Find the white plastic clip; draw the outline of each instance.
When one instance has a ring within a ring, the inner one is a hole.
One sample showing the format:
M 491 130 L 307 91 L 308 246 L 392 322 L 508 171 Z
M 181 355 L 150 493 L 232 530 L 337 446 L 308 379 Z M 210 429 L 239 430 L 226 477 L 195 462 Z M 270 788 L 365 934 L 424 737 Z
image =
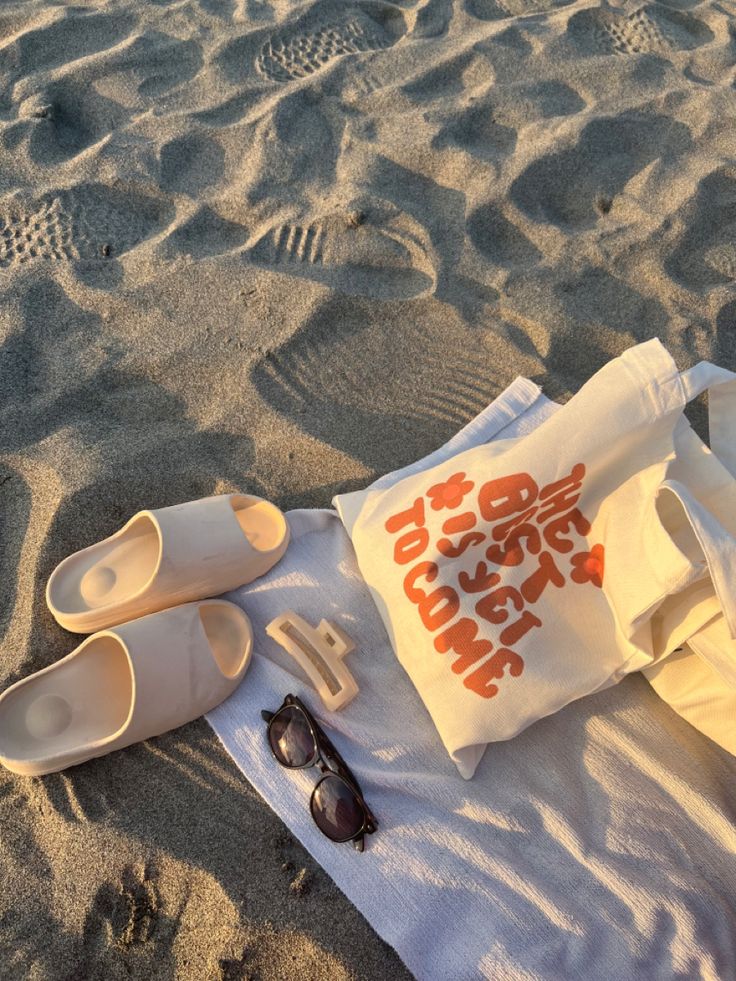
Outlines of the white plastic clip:
M 316 628 L 309 625 L 303 618 L 291 611 L 287 611 L 270 622 L 266 628 L 267 634 L 289 653 L 307 674 L 328 710 L 337 711 L 349 703 L 359 691 L 358 685 L 343 662 L 344 656 L 355 649 L 355 643 L 342 629 L 323 619 Z

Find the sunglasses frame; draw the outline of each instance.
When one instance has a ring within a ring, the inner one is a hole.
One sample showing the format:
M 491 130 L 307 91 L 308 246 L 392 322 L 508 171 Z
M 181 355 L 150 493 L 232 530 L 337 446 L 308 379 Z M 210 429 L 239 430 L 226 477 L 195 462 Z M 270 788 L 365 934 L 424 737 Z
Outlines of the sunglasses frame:
M 356 849 L 361 852 L 364 850 L 364 836 L 375 832 L 379 824 L 367 804 L 357 780 L 339 752 L 334 746 L 320 725 L 301 700 L 296 696 L 288 694 L 279 708 L 274 713 L 263 709 L 260 716 L 268 723 L 267 733 L 269 749 L 279 765 L 287 769 L 307 769 L 318 765 L 323 775 L 314 787 L 310 799 L 310 812 L 318 828 L 329 840 L 339 843 L 351 841 Z M 320 827 L 314 816 L 314 801 L 316 792 L 323 782 L 330 778 L 337 778 L 346 785 L 358 803 L 363 814 L 363 825 L 354 835 L 339 839 L 333 838 Z M 291 707 L 301 712 L 307 723 L 311 733 L 315 749 L 311 758 L 305 763 L 299 766 L 290 766 L 282 761 L 273 748 L 270 737 L 271 726 L 274 719 L 285 709 Z

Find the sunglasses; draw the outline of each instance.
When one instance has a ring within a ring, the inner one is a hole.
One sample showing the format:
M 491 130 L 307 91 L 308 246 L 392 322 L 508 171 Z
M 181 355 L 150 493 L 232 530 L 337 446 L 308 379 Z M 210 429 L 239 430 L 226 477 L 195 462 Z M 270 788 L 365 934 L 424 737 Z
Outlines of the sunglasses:
M 310 800 L 310 811 L 316 824 L 323 834 L 335 842 L 352 841 L 357 851 L 364 851 L 364 835 L 375 833 L 378 823 L 367 806 L 358 782 L 341 756 L 304 704 L 295 696 L 288 694 L 277 712 L 261 711 L 262 718 L 268 723 L 267 733 L 271 751 L 280 765 L 290 769 L 304 769 L 318 765 L 324 774 L 314 788 Z

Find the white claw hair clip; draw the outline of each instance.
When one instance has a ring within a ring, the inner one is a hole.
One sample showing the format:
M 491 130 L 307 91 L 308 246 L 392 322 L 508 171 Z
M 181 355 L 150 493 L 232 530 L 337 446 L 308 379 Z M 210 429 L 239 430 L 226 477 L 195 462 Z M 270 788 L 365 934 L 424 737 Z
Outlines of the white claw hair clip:
M 293 611 L 285 611 L 266 626 L 266 633 L 290 654 L 298 663 L 308 676 L 328 710 L 337 711 L 349 703 L 359 691 L 358 685 L 342 660 L 344 656 L 355 649 L 355 644 L 345 632 L 334 624 L 323 619 L 315 629 Z

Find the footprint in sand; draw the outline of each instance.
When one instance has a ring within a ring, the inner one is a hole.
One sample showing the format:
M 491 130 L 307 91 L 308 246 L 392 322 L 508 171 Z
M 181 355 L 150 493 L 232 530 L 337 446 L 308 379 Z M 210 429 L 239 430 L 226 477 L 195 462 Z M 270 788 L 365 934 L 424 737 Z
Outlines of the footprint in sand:
M 584 10 L 575 15 L 568 24 L 568 31 L 572 37 L 592 46 L 594 50 L 608 54 L 630 55 L 637 54 L 666 54 L 673 51 L 692 49 L 713 39 L 713 34 L 703 22 L 689 15 L 659 6 L 645 4 L 626 15 L 602 7 Z
M 344 294 L 406 299 L 428 291 L 433 287 L 436 277 L 423 240 L 426 236 L 420 226 L 405 215 L 380 212 L 380 208 L 372 207 L 369 212 L 355 209 L 308 223 L 286 223 L 269 228 L 249 251 L 249 258 L 257 264 L 271 267 L 287 274 L 326 283 Z
M 9 213 L 0 217 L 0 267 L 6 267 L 16 263 L 22 263 L 37 257 L 58 260 L 71 258 L 72 249 L 71 238 L 71 224 L 61 210 L 58 199 L 42 202 L 37 210 L 25 213 Z
M 346 80 L 346 84 L 343 90 L 343 98 L 349 103 L 356 103 L 368 98 L 381 89 L 386 85 L 387 81 L 380 73 L 369 70 L 365 70 L 359 74 L 355 74 Z
M 150 942 L 155 942 L 157 964 L 163 976 L 172 976 L 171 950 L 178 926 L 177 917 L 167 917 L 163 911 L 163 903 L 158 889 L 155 870 L 145 864 L 138 867 L 126 866 L 118 882 L 108 881 L 100 887 L 86 916 L 82 934 L 81 976 L 107 977 L 138 976 L 143 965 L 139 958 L 149 956 L 145 949 Z
M 283 262 L 298 261 L 322 264 L 323 260 L 323 253 L 322 248 L 325 236 L 324 226 L 320 224 L 311 224 L 304 227 L 297 225 L 284 224 L 270 231 L 259 243 L 253 253 L 255 257 L 265 256 L 269 251 L 273 262 Z
M 303 21 L 301 30 L 299 23 L 272 36 L 262 47 L 256 59 L 256 69 L 270 81 L 285 82 L 308 77 L 342 56 L 384 49 L 392 46 L 407 29 L 402 15 L 393 8 L 378 8 L 370 15 L 357 8 L 330 21 L 309 25 Z
M 136 192 L 128 193 L 95 183 L 49 194 L 29 205 L 15 199 L 0 203 L 0 270 L 36 259 L 68 260 L 116 258 L 134 247 L 169 221 L 174 209 L 159 200 Z
M 621 54 L 648 53 L 671 49 L 672 44 L 667 35 L 663 33 L 658 24 L 648 15 L 644 9 L 640 8 L 625 17 L 612 19 L 602 19 L 594 30 L 594 36 L 597 44 L 602 51 L 611 51 Z
M 149 868 L 137 871 L 129 867 L 124 874 L 120 890 L 117 894 L 110 919 L 113 935 L 117 943 L 123 946 L 145 942 L 153 935 L 157 922 L 160 900 Z

